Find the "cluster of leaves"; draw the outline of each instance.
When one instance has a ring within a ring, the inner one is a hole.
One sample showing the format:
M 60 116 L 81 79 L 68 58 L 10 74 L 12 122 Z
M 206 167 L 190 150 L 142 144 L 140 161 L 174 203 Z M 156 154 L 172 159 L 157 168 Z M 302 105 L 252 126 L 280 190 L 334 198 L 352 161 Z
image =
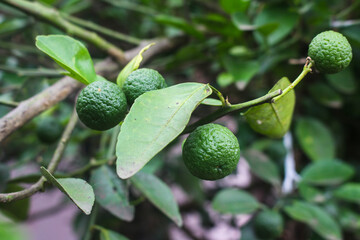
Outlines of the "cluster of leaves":
M 357 137 L 360 130 L 355 120 L 360 116 L 357 105 L 360 96 L 356 81 L 360 42 L 359 27 L 353 19 L 359 18 L 358 3 L 351 1 L 268 1 L 224 0 L 213 2 L 199 0 L 186 3 L 182 0 L 154 1 L 84 1 L 42 1 L 56 7 L 63 14 L 78 16 L 139 38 L 189 36 L 189 43 L 170 54 L 158 57 L 151 63 L 150 67 L 163 69 L 169 82 L 176 83 L 188 79 L 195 82 L 208 82 L 220 89 L 228 96 L 231 102 L 238 102 L 264 95 L 283 75 L 294 80 L 302 66 L 293 64 L 296 60 L 306 57 L 307 45 L 316 34 L 326 29 L 335 28 L 347 37 L 353 47 L 354 59 L 349 68 L 335 75 L 311 74 L 296 90 L 297 106 L 294 97 L 287 99 L 286 123 L 293 134 L 294 150 L 285 147 L 282 141 L 265 138 L 252 131 L 239 114 L 234 117 L 243 156 L 254 176 L 252 183 L 243 190 L 231 188 L 223 189 L 219 183 L 215 192 L 205 188 L 199 180 L 189 176 L 174 149 L 181 141 L 175 140 L 127 182 L 119 179 L 113 168 L 105 165 L 84 174 L 76 175 L 57 173 L 53 176 L 43 169 L 42 173 L 56 186 L 66 193 L 84 212 L 90 212 L 94 198 L 106 211 L 101 213 L 94 229 L 100 230 L 102 239 L 122 239 L 112 229 L 130 236 L 139 236 L 139 228 L 146 234 L 146 225 L 134 217 L 134 205 L 142 201 L 144 196 L 177 224 L 182 224 L 179 209 L 169 188 L 164 182 L 181 187 L 192 199 L 191 210 L 205 212 L 205 202 L 212 199 L 212 208 L 221 213 L 240 214 L 253 214 L 267 206 L 277 208 L 284 215 L 288 226 L 297 226 L 294 221 L 305 223 L 299 227 L 309 229 L 300 236 L 287 232 L 291 239 L 301 238 L 324 239 L 359 239 L 360 222 L 359 209 L 359 186 Z M 139 113 L 135 105 L 120 133 L 118 128 L 100 134 L 80 126 L 75 129 L 64 156 L 72 164 L 71 168 L 59 169 L 65 172 L 71 171 L 109 160 L 108 147 L 118 139 L 125 144 L 116 146 L 118 152 L 130 154 L 130 149 L 137 153 L 137 165 L 129 171 L 131 164 L 124 162 L 125 170 L 117 169 L 120 176 L 127 177 L 139 170 L 158 152 L 178 135 L 189 119 L 192 111 L 211 92 L 203 93 L 208 85 L 199 83 L 172 86 L 164 95 L 147 95 L 147 108 L 164 103 L 163 99 L 167 98 L 176 112 L 176 105 L 195 91 L 198 95 L 186 102 L 189 110 L 179 113 L 182 123 L 174 125 L 177 131 L 159 140 L 167 142 L 156 150 L 138 144 L 138 139 L 144 140 L 144 136 L 159 136 L 158 127 L 142 129 L 137 121 L 147 121 L 145 117 L 139 118 L 134 115 Z M 32 46 L 36 35 L 65 33 L 1 4 L 0 40 L 0 81 L 1 93 L 0 100 L 19 101 L 27 99 L 56 81 L 62 73 Z M 22 188 L 17 183 L 37 181 L 39 173 L 16 179 L 10 179 L 7 173 L 23 166 L 46 165 L 56 145 L 43 146 L 36 138 L 34 132 L 38 119 L 33 120 L 8 139 L 1 157 L 0 181 L 3 192 L 11 192 Z M 72 61 L 67 42 L 48 49 L 47 54 L 62 55 L 66 62 L 58 62 L 75 78 L 86 83 L 97 79 L 89 54 L 79 47 L 78 63 Z M 295 152 L 296 164 L 300 179 L 289 194 L 281 190 L 281 182 L 286 178 L 284 160 Z M 0 207 L 1 212 L 21 221 L 26 219 L 29 203 L 28 199 Z M 64 126 L 68 120 L 73 104 L 71 98 L 45 113 L 57 117 Z M 250 125 L 258 122 L 260 112 L 273 110 L 276 105 L 270 103 L 253 109 L 244 115 Z M 272 137 L 280 136 L 285 126 L 276 123 L 269 126 L 263 125 L 257 131 Z M 243 239 L 257 239 L 251 234 L 252 222 L 242 228 Z M 143 216 L 157 213 L 140 203 L 137 209 Z M 97 58 L 103 58 L 105 54 L 88 45 L 90 52 Z M 120 222 L 133 220 L 137 230 L 132 231 Z M 76 226 L 85 226 L 88 218 L 78 217 Z M 0 233 L 14 231 L 5 224 L 0 226 Z M 123 70 L 117 79 L 119 84 L 129 73 Z M 9 112 L 11 108 L 0 106 L 1 117 Z M 160 230 L 166 225 L 160 216 L 157 225 Z M 140 65 L 135 59 L 129 66 L 133 64 L 131 71 Z M 204 105 L 193 115 L 202 116 Z M 122 47 L 129 48 L 129 43 L 117 42 Z M 180 91 L 186 93 L 181 99 L 175 93 Z M 77 177 L 89 179 L 89 186 Z M 204 228 L 211 227 L 204 216 Z M 139 137 L 130 141 L 126 141 L 129 135 Z M 294 110 L 294 124 L 290 125 L 292 114 Z M 169 111 L 162 116 L 168 120 Z M 37 46 L 44 49 L 39 40 Z M 120 158 L 129 159 L 125 156 L 118 154 Z M 85 186 L 79 191 L 78 185 Z M 141 158 L 145 153 L 148 158 Z M 280 83 L 287 81 L 284 77 Z

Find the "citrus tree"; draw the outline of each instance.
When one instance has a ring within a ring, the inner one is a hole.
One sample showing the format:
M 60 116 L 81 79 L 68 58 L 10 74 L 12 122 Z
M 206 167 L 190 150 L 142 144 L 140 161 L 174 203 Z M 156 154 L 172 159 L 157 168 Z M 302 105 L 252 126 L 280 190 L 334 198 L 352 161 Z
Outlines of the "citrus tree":
M 0 137 L 2 152 L 0 168 L 1 210 L 0 236 L 5 239 L 27 239 L 14 223 L 26 221 L 32 196 L 58 187 L 64 197 L 78 207 L 78 216 L 74 224 L 79 239 L 177 239 L 175 231 L 193 239 L 357 239 L 360 230 L 358 208 L 360 189 L 356 160 L 359 155 L 351 136 L 359 130 L 355 120 L 359 115 L 356 107 L 358 92 L 355 80 L 359 41 L 356 18 L 358 2 L 348 5 L 342 1 L 311 3 L 304 1 L 191 1 L 187 3 L 180 1 L 44 1 L 2 0 L 0 12 L 4 19 L 0 24 L 0 35 L 5 54 L 1 55 Z M 233 232 L 235 236 L 221 234 L 221 226 Z M 199 223 L 195 229 L 190 219 L 194 214 Z M 24 167 L 35 171 L 18 173 Z M 112 30 L 119 26 L 123 27 L 122 31 Z

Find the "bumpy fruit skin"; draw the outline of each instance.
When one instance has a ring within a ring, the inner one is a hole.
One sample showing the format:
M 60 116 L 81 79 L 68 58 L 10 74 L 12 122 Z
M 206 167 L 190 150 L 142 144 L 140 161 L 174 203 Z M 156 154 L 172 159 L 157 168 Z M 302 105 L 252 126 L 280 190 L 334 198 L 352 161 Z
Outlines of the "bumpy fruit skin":
M 160 89 L 167 87 L 167 85 L 164 79 L 160 73 L 152 69 L 142 68 L 132 72 L 125 81 L 123 86 L 123 90 L 126 96 L 128 103 L 132 105 L 136 98 L 137 98 L 144 93 L 150 91 Z
M 195 176 L 201 179 L 208 180 L 215 180 L 223 178 L 231 173 L 236 169 L 240 156 L 240 149 L 238 141 L 234 134 L 226 127 L 216 124 L 207 124 L 197 128 L 188 137 L 183 145 L 182 155 L 185 164 L 189 171 Z
M 284 226 L 284 222 L 282 217 L 281 214 L 276 211 L 270 210 L 264 210 L 257 215 L 254 220 L 254 230 L 257 237 L 268 240 L 269 239 L 274 239 L 280 237 L 282 234 Z
M 39 140 L 44 143 L 50 144 L 56 142 L 60 137 L 62 133 L 63 129 L 62 125 L 53 117 L 46 117 L 42 119 L 41 119 L 38 124 L 37 126 L 36 133 Z
M 121 122 L 124 118 L 127 110 L 127 104 L 126 97 L 121 88 L 117 85 L 111 82 L 103 80 L 105 81 L 97 81 L 90 84 L 82 90 L 78 97 L 76 105 L 76 110 L 79 117 L 82 122 L 88 127 L 95 130 L 103 131 L 111 128 L 115 126 Z
M 321 33 L 314 37 L 309 46 L 308 55 L 315 63 L 315 67 L 321 72 L 329 74 L 336 73 L 341 71 L 349 65 L 352 59 L 352 49 L 348 41 L 345 36 L 340 33 L 332 31 L 326 31 Z

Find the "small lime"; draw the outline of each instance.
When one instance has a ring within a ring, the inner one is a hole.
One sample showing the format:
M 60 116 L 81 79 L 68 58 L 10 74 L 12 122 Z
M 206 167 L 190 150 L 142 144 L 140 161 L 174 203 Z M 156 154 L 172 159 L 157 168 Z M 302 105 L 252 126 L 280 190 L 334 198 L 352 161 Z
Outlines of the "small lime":
M 36 132 L 38 138 L 41 142 L 49 144 L 53 143 L 59 139 L 63 131 L 63 128 L 61 124 L 56 118 L 52 117 L 44 117 L 38 122 Z
M 352 59 L 352 49 L 348 41 L 345 36 L 340 33 L 332 31 L 326 31 L 319 34 L 313 38 L 309 46 L 308 55 L 314 62 L 317 69 L 321 72 L 329 74 L 336 73 L 341 71 L 349 65 Z
M 150 91 L 165 88 L 167 85 L 164 79 L 160 73 L 155 70 L 146 68 L 142 68 L 132 72 L 125 81 L 123 86 L 123 90 L 126 96 L 129 105 L 132 105 L 136 98 L 137 98 L 144 93 Z
M 238 141 L 234 134 L 226 127 L 216 124 L 206 124 L 195 129 L 188 137 L 183 145 L 183 149 L 182 153 L 184 162 L 186 166 L 193 175 L 204 180 L 216 180 L 224 177 L 232 173 L 236 169 L 240 156 L 240 149 Z
M 257 215 L 254 220 L 254 230 L 257 237 L 268 240 L 269 239 L 274 239 L 280 237 L 283 231 L 284 225 L 283 219 L 280 213 L 276 211 L 272 210 L 264 210 Z
M 109 129 L 115 126 L 121 122 L 124 118 L 127 110 L 127 104 L 126 97 L 121 88 L 117 85 L 111 82 L 103 80 L 105 81 L 97 81 L 90 84 L 82 90 L 78 97 L 76 105 L 76 110 L 81 121 L 88 127 L 92 129 L 101 131 Z

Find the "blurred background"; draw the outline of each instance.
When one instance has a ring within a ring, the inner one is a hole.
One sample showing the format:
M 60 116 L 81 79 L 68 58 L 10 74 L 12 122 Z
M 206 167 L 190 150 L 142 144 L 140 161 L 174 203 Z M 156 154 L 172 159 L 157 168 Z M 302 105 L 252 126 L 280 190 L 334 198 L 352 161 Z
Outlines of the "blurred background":
M 44 90 L 62 78 L 62 69 L 35 47 L 36 35 L 67 34 L 81 40 L 87 47 L 95 63 L 109 57 L 109 53 L 100 46 L 44 17 L 52 9 L 57 9 L 59 18 L 81 28 L 96 33 L 108 42 L 125 51 L 135 48 L 146 39 L 167 39 L 172 46 L 160 52 L 141 66 L 158 70 L 170 85 L 185 82 L 209 83 L 217 88 L 233 103 L 244 102 L 265 95 L 279 79 L 285 76 L 293 81 L 302 71 L 311 39 L 324 30 L 338 31 L 347 37 L 353 49 L 353 60 L 349 67 L 338 74 L 326 75 L 313 70 L 296 88 L 296 105 L 290 131 L 283 139 L 272 139 L 258 134 L 251 129 L 240 113 L 231 114 L 216 121 L 230 128 L 238 137 L 242 154 L 237 171 L 222 180 L 212 182 L 200 180 L 190 175 L 181 160 L 181 144 L 186 136 L 180 136 L 152 160 L 146 167 L 170 187 L 180 208 L 184 226 L 179 228 L 133 188 L 129 187 L 130 203 L 136 207 L 133 221 L 127 222 L 98 205 L 95 217 L 83 215 L 59 190 L 51 188 L 28 199 L 8 204 L 0 204 L 0 239 L 54 239 L 122 239 L 120 235 L 105 237 L 104 232 L 116 232 L 130 239 L 180 239 L 230 240 L 235 239 L 254 240 L 258 239 L 253 230 L 253 217 L 263 208 L 274 208 L 280 211 L 285 221 L 284 231 L 279 239 L 289 240 L 316 239 L 360 239 L 360 183 L 360 142 L 357 138 L 360 133 L 360 92 L 359 88 L 360 26 L 360 0 L 273 0 L 269 1 L 231 0 L 208 1 L 204 0 L 97 0 L 42 0 L 25 2 L 40 4 L 46 7 L 25 10 L 17 5 L 19 0 L 1 0 L 0 8 L 0 117 L 4 116 L 21 102 Z M 33 119 L 0 143 L 0 192 L 12 192 L 23 188 L 36 181 L 40 177 L 39 167 L 49 162 L 57 145 L 58 138 L 69 120 L 76 97 L 76 92 Z M 78 123 L 71 137 L 58 170 L 59 174 L 70 173 L 87 166 L 93 159 L 104 159 L 114 129 L 103 132 L 93 131 Z M 224 210 L 222 206 L 236 201 L 236 194 L 221 199 L 218 194 L 230 188 L 245 191 L 264 206 L 249 212 L 238 210 Z M 202 105 L 194 112 L 192 122 L 217 108 Z M 116 66 L 105 74 L 113 82 L 121 68 L 113 57 L 112 63 Z M 56 136 L 50 141 L 41 135 L 50 129 Z M 90 178 L 92 168 L 77 175 L 86 180 Z M 320 165 L 321 160 L 332 162 Z

